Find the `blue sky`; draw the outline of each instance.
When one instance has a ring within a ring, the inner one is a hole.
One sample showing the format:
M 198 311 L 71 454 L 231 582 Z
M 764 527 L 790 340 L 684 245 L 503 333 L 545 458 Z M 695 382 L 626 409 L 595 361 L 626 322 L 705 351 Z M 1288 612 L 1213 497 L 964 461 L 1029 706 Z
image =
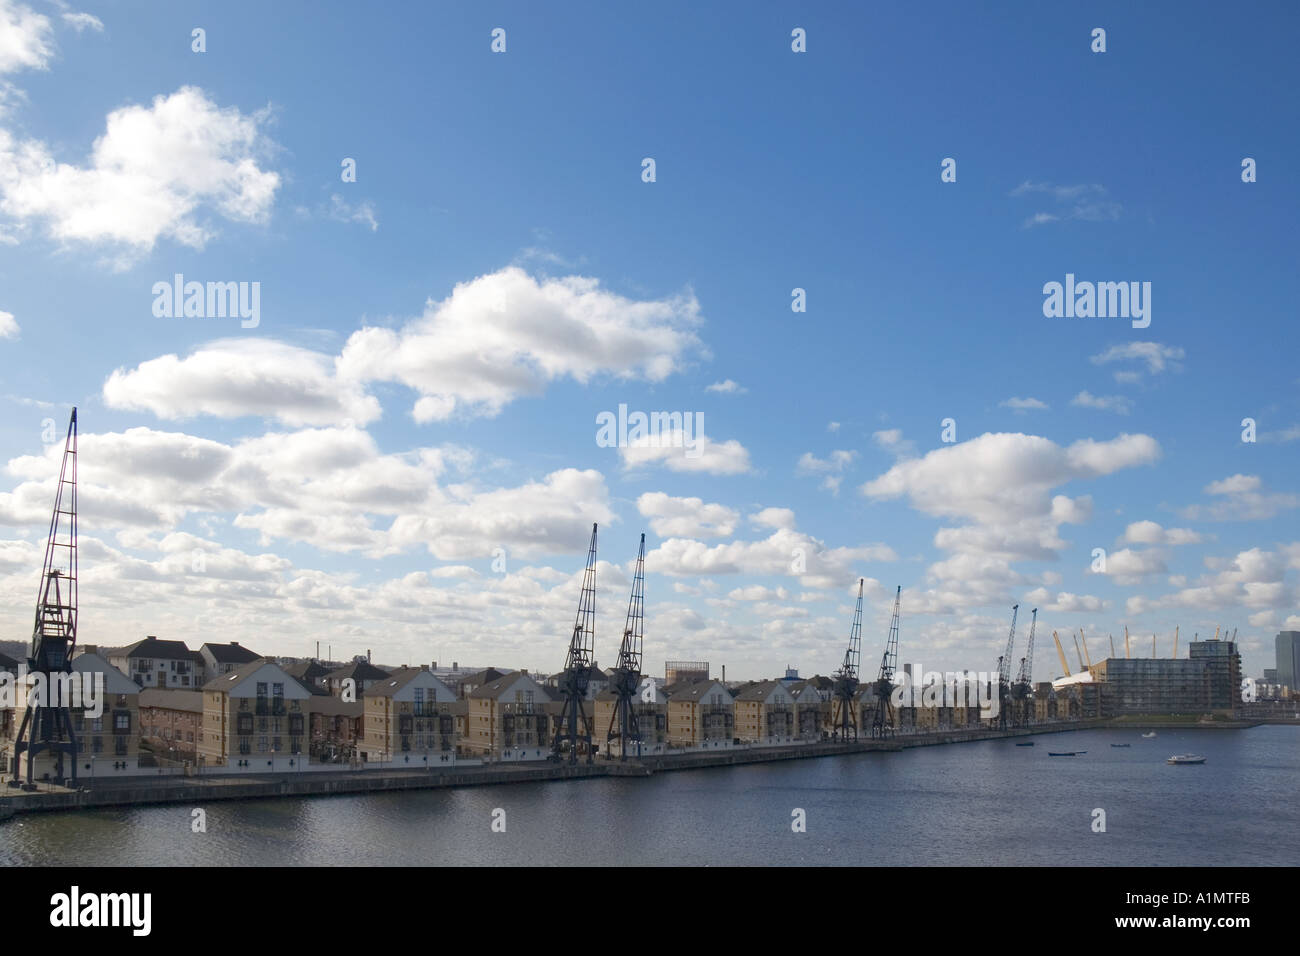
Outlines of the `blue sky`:
M 311 4 L 88 5 L 0 0 L 0 548 L 1 613 L 12 638 L 26 638 L 58 451 L 43 422 L 79 405 L 83 447 L 83 643 L 124 644 L 148 633 L 190 641 L 239 639 L 266 653 L 308 653 L 316 641 L 391 663 L 437 659 L 554 669 L 562 665 L 590 523 L 601 522 L 597 659 L 614 663 L 638 533 L 647 531 L 647 671 L 671 657 L 706 658 L 736 677 L 832 671 L 842 654 L 857 578 L 868 578 L 864 666 L 876 669 L 894 585 L 903 585 L 902 659 L 930 668 L 991 669 L 1004 644 L 1011 603 L 1040 607 L 1035 677 L 1060 674 L 1050 635 L 1084 628 L 1092 650 L 1128 625 L 1140 651 L 1238 627 L 1249 672 L 1271 665 L 1275 631 L 1300 627 L 1296 457 L 1300 432 L 1300 375 L 1290 343 L 1297 289 L 1296 62 L 1289 45 L 1300 17 L 1290 5 L 1022 5 L 991 13 L 965 5 L 658 5 L 651 11 L 599 4 L 399 4 L 325 12 Z M 700 415 L 710 443 L 700 458 L 597 446 L 595 416 L 619 407 Z M 1070 274 L 1087 281 L 1151 282 L 1151 322 L 1043 316 L 1043 285 Z M 179 272 L 191 281 L 259 283 L 260 320 L 155 317 L 153 286 Z M 956 159 L 957 182 L 939 181 L 944 158 Z M 1257 161 L 1257 182 L 1241 182 L 1243 157 Z M 340 180 L 342 159 L 356 159 L 356 183 Z M 807 52 L 791 51 L 793 28 L 807 31 Z M 1106 29 L 1106 52 L 1091 52 L 1093 28 Z M 806 290 L 807 311 L 791 311 L 792 289 Z M 1242 442 L 1242 419 L 1255 419 L 1257 442 Z

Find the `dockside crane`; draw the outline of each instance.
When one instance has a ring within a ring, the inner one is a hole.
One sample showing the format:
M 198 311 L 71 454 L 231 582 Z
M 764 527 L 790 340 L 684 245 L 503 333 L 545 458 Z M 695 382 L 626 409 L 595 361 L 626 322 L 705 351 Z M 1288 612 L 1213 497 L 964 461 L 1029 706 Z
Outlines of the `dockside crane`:
M 1033 703 L 1032 670 L 1037 608 L 1031 611 L 1031 629 L 1029 634 L 1025 656 L 1021 658 L 1020 667 L 1015 686 L 1017 709 L 1015 716 L 1016 726 L 1025 727 L 1032 723 Z
M 563 672 L 559 676 L 558 687 L 562 700 L 560 720 L 553 739 L 552 751 L 558 758 L 563 752 L 567 743 L 570 764 L 576 763 L 580 748 L 586 752 L 588 764 L 592 762 L 591 743 L 592 739 L 591 722 L 585 706 L 594 654 L 595 574 L 597 546 L 597 525 L 593 523 L 592 532 L 577 614 Z
M 1093 665 L 1092 664 L 1090 655 L 1086 641 L 1086 634 L 1081 627 L 1079 632 L 1082 642 L 1082 646 L 1088 670 L 1091 671 Z
M 1125 646 L 1126 654 L 1125 656 L 1127 660 L 1131 657 L 1130 648 L 1130 643 L 1129 634 L 1127 626 L 1125 626 Z
M 1006 729 L 1008 722 L 1008 713 L 1012 699 L 1012 691 L 1010 683 L 1010 675 L 1013 650 L 1016 619 L 1018 612 L 1018 604 L 1013 607 L 1012 620 L 1006 649 L 1003 656 L 999 657 L 997 665 L 998 675 L 998 687 L 997 691 L 999 703 L 997 718 L 999 729 Z
M 1065 676 L 1070 678 L 1070 665 L 1065 662 L 1065 652 L 1061 645 L 1061 637 L 1054 630 L 1052 633 L 1052 640 L 1056 641 L 1056 654 L 1061 660 L 1061 670 L 1065 671 Z
M 642 651 L 644 624 L 644 568 L 645 534 L 641 533 L 639 548 L 625 628 L 611 688 L 616 696 L 615 705 L 606 741 L 620 740 L 620 760 L 626 760 L 629 743 L 640 744 L 642 739 L 636 713 L 635 702 L 641 681 Z
M 1111 658 L 1113 659 L 1116 657 L 1116 653 L 1114 641 L 1113 634 L 1107 636 L 1109 636 L 1111 651 Z
M 1085 670 L 1085 665 L 1079 643 L 1078 634 L 1076 631 L 1073 636 L 1079 668 L 1081 673 Z
M 878 739 L 893 735 L 894 713 L 892 700 L 893 680 L 897 665 L 899 624 L 901 585 L 897 589 L 886 646 L 875 687 L 876 699 L 870 737 Z
M 55 675 L 71 675 L 76 639 L 78 608 L 77 495 L 77 411 L 73 407 L 68 428 L 38 594 L 30 656 L 27 662 L 29 675 L 41 675 L 43 690 L 30 695 L 15 739 L 11 786 L 22 786 L 22 757 L 26 755 L 26 788 L 34 789 L 34 765 L 39 754 L 49 752 L 56 758 L 51 777 L 56 784 L 76 783 L 78 746 L 67 699 L 55 699 L 54 688 L 70 686 L 66 679 Z
M 833 676 L 833 700 L 839 709 L 836 733 L 841 741 L 849 741 L 851 731 L 854 742 L 858 739 L 858 719 L 854 711 L 859 682 L 864 579 L 860 579 L 855 610 L 851 626 L 849 640 L 842 664 Z

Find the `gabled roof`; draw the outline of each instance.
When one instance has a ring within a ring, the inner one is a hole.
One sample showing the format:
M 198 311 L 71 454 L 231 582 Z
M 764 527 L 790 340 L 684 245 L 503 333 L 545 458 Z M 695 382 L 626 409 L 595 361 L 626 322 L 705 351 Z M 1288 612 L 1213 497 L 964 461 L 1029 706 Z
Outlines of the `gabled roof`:
M 285 672 L 299 680 L 314 681 L 329 675 L 330 670 L 314 660 L 300 660 L 281 665 Z
M 512 687 L 517 680 L 522 679 L 531 681 L 537 688 L 539 695 L 537 702 L 541 703 L 548 702 L 550 698 L 545 689 L 530 676 L 520 671 L 507 674 L 494 681 L 485 684 L 477 688 L 468 695 L 472 699 L 495 699 Z
M 451 694 L 451 690 L 429 671 L 420 667 L 402 667 L 368 687 L 365 694 L 366 698 L 378 698 L 394 696 L 423 673 L 433 681 L 440 685 L 446 693 Z
M 235 642 L 230 642 L 226 644 L 210 643 L 204 643 L 199 652 L 206 650 L 217 664 L 243 664 L 258 660 L 261 656 Z
M 228 691 L 238 687 L 245 680 L 264 668 L 272 668 L 284 675 L 283 668 L 272 661 L 261 658 L 238 667 L 225 674 L 213 678 L 203 685 L 203 690 Z M 292 683 L 286 686 L 291 689 L 295 688 L 305 696 L 310 696 L 310 690 L 295 679 L 285 675 Z M 285 695 L 292 699 L 296 697 L 296 693 L 287 691 Z
M 336 681 L 348 678 L 364 681 L 377 681 L 389 676 L 389 672 L 380 669 L 365 661 L 356 661 L 329 672 L 327 678 L 331 681 Z
M 12 672 L 16 670 L 19 662 L 0 651 L 0 669 Z
M 120 655 L 130 658 L 150 658 L 194 660 L 194 653 L 181 641 L 161 640 L 155 637 L 150 636 L 123 649 Z
M 785 688 L 784 682 L 776 680 L 770 680 L 754 683 L 742 689 L 734 696 L 737 701 L 765 701 L 777 687 Z
M 97 652 L 87 652 L 75 657 L 72 662 L 73 670 L 80 673 L 102 673 L 104 677 L 104 693 L 115 695 L 131 695 L 139 693 L 140 688 L 107 660 Z
M 729 702 L 734 698 L 731 693 L 719 680 L 701 679 L 679 682 L 669 687 L 664 690 L 671 702 L 699 702 L 714 686 L 721 687 L 726 693 Z

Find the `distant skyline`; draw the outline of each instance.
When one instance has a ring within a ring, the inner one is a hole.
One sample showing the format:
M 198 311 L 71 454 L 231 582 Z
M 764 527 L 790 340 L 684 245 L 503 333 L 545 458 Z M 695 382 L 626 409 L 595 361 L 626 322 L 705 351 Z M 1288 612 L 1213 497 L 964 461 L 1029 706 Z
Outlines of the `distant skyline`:
M 1287 164 L 1298 148 L 1294 6 L 1277 2 L 1236 17 L 1211 4 L 1014 5 L 1003 15 L 958 4 L 888 8 L 660 4 L 652 15 L 597 3 L 379 6 L 332 17 L 303 2 L 134 10 L 111 4 L 0 0 L 0 631 L 28 640 L 68 409 L 77 405 L 81 432 L 81 644 L 123 646 L 151 634 L 191 645 L 236 640 L 262 653 L 304 656 L 331 645 L 336 658 L 560 669 L 573 623 L 590 525 L 600 524 L 595 657 L 606 667 L 617 657 L 639 533 L 647 533 L 645 672 L 662 675 L 664 659 L 705 659 L 737 679 L 832 673 L 844 655 L 858 579 L 867 579 L 862 671 L 876 674 L 896 585 L 903 586 L 899 661 L 930 670 L 992 670 L 1018 603 L 1017 661 L 1038 607 L 1034 679 L 1059 676 L 1054 629 L 1075 669 L 1072 634 L 1082 627 L 1095 661 L 1129 628 L 1138 655 L 1237 628 L 1247 675 L 1273 667 L 1276 633 L 1300 628 L 1300 372 L 1294 340 L 1300 190 Z

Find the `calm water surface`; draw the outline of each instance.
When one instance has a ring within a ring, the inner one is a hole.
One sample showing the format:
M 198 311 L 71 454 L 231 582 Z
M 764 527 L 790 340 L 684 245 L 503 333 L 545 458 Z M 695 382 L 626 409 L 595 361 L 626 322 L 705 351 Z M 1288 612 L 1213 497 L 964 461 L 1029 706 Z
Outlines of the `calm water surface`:
M 1242 731 L 1160 731 L 1156 740 L 1142 740 L 1138 731 L 1089 731 L 1037 736 L 1034 748 L 993 741 L 741 767 L 666 773 L 643 779 L 604 779 L 357 796 L 209 803 L 206 834 L 191 833 L 189 805 L 21 816 L 0 825 L 0 863 L 7 865 L 438 865 L 583 864 L 722 865 L 857 864 L 1300 865 L 1300 727 L 1264 726 Z M 1166 757 L 1185 751 L 1208 756 L 1204 766 L 1167 766 Z M 793 833 L 792 809 L 807 811 L 807 833 Z M 1105 809 L 1107 833 L 1092 833 L 1092 810 Z M 505 810 L 506 833 L 491 832 L 492 813 Z M 1050 758 L 1047 750 L 1087 750 L 1076 758 Z

